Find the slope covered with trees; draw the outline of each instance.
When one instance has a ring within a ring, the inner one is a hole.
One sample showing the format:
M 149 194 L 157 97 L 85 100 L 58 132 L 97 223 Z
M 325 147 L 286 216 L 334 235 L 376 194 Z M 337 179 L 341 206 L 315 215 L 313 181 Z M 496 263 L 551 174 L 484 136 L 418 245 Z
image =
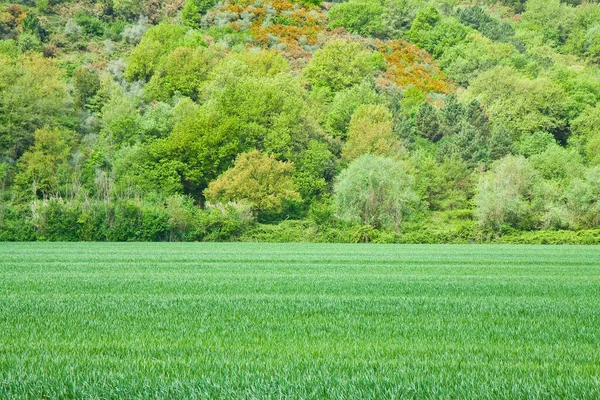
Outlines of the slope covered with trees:
M 482 241 L 599 243 L 600 235 L 600 5 L 591 1 L 565 0 L 444 1 L 438 0 L 352 0 L 341 2 L 270 0 L 150 0 L 30 0 L 16 3 L 0 2 L 0 240 L 284 240 L 410 242 L 477 242 Z

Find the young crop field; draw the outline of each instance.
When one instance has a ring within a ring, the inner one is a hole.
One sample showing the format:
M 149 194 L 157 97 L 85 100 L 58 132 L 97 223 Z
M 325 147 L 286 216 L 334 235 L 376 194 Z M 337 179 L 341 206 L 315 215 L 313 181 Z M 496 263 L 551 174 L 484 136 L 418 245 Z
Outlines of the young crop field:
M 596 247 L 266 244 L 136 243 L 0 243 L 0 398 L 428 398 L 561 398 L 600 399 L 600 248 Z

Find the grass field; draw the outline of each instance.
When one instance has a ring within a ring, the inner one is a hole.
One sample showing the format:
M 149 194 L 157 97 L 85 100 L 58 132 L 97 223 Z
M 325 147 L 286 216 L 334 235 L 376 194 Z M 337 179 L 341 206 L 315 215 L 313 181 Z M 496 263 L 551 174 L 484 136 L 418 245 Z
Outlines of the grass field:
M 0 398 L 450 398 L 600 398 L 600 247 L 328 245 L 300 244 L 122 244 L 0 243 Z

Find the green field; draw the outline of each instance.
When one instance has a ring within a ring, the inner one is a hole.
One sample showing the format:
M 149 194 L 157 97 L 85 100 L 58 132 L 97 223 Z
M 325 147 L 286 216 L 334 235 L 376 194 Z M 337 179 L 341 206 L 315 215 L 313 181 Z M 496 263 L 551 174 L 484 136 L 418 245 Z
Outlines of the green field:
M 466 398 L 600 398 L 600 248 L 592 247 L 261 244 L 126 244 L 0 243 L 0 398 Z

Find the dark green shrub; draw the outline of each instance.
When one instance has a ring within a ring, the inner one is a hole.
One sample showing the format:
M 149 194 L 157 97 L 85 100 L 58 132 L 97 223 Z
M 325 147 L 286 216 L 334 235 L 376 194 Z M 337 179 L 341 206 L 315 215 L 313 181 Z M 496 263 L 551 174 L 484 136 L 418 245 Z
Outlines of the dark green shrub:
M 239 239 L 243 232 L 249 228 L 253 222 L 253 218 L 250 205 L 242 203 L 235 203 L 221 204 L 219 203 L 215 205 L 210 205 L 206 210 L 198 210 L 195 223 L 196 231 L 192 236 L 193 240 L 210 241 L 234 241 Z
M 458 11 L 459 18 L 462 23 L 477 30 L 490 39 L 496 41 L 507 42 L 514 37 L 515 33 L 514 28 L 509 23 L 501 21 L 488 14 L 480 7 L 475 6 L 462 9 Z
M 100 19 L 93 15 L 85 11 L 79 11 L 75 13 L 74 19 L 76 23 L 80 26 L 85 34 L 93 36 L 103 36 L 105 29 L 104 23 Z
M 35 241 L 37 237 L 36 231 L 30 220 L 27 216 L 24 210 L 19 210 L 11 205 L 4 203 L 6 204 L 0 205 L 3 209 L 1 211 L 2 215 L 0 219 L 0 241 Z
M 216 0 L 187 0 L 184 7 L 181 12 L 182 21 L 186 25 L 196 29 L 200 27 L 200 21 L 202 16 L 216 4 Z
M 77 222 L 81 213 L 81 209 L 79 204 L 75 202 L 65 202 L 63 199 L 56 198 L 45 201 L 40 201 L 34 202 L 35 208 L 33 216 L 33 224 L 37 231 L 37 240 L 58 241 L 78 241 L 79 239 Z

